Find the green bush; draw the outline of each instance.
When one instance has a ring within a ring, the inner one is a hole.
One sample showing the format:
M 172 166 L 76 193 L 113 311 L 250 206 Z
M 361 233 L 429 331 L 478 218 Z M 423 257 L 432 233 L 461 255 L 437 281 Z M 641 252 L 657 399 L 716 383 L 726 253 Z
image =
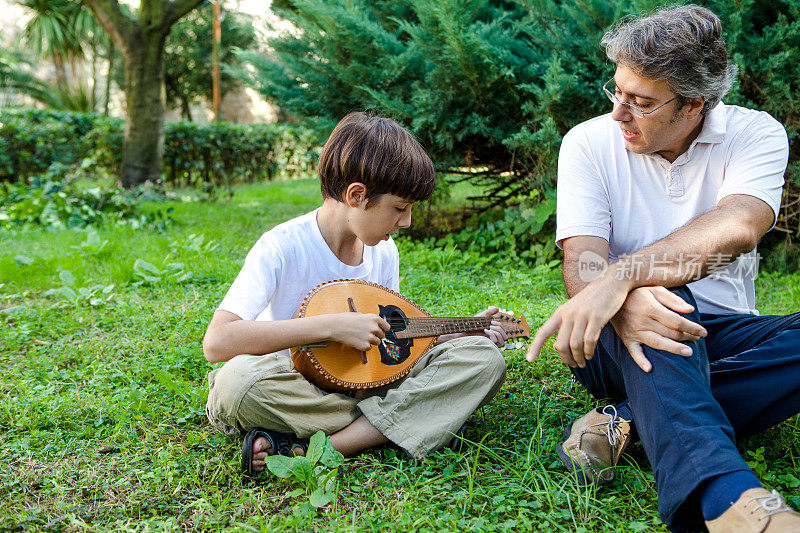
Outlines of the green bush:
M 251 125 L 241 125 L 225 123 L 214 123 L 203 126 L 188 122 L 171 122 L 166 125 L 164 159 L 164 179 L 167 184 L 196 185 L 204 184 L 217 185 L 238 181 L 269 180 L 279 174 L 307 173 L 314 166 L 317 156 L 315 149 L 316 143 L 297 128 L 265 124 Z
M 93 188 L 81 190 L 70 184 L 51 181 L 44 181 L 34 178 L 32 185 L 0 183 L 0 228 L 7 229 L 36 226 L 54 228 L 78 228 L 105 223 L 123 223 L 138 227 L 165 220 L 164 214 L 160 212 L 144 214 L 138 209 L 135 195 L 131 192 L 113 188 L 109 189 Z
M 442 169 L 486 188 L 486 207 L 511 205 L 529 190 L 551 191 L 555 186 L 557 153 L 563 135 L 574 125 L 612 109 L 599 87 L 614 73 L 600 45 L 601 35 L 624 14 L 652 10 L 668 2 L 658 0 L 587 0 L 575 3 L 558 0 L 413 0 L 401 6 L 385 0 L 291 0 L 279 13 L 292 22 L 295 29 L 278 33 L 269 41 L 275 55 L 268 58 L 251 51 L 240 54 L 255 68 L 238 74 L 282 109 L 322 131 L 329 131 L 338 119 L 352 109 L 371 109 L 394 117 L 412 129 Z M 800 7 L 795 0 L 742 1 L 697 0 L 721 16 L 732 56 L 740 68 L 739 80 L 725 101 L 767 111 L 786 126 L 792 146 L 784 204 L 777 231 L 768 237 L 763 248 L 775 250 L 778 241 L 793 249 L 800 233 Z M 792 263 L 800 254 L 782 253 L 782 259 L 773 264 Z
M 318 154 L 318 144 L 314 134 L 298 126 L 269 124 L 247 125 L 220 123 L 201 125 L 189 122 L 167 122 L 165 129 L 164 169 L 163 180 L 165 185 L 187 185 L 211 187 L 242 181 L 271 179 L 277 175 L 307 173 L 314 167 Z M 0 113 L 0 181 L 25 181 L 44 174 L 62 175 L 77 168 L 108 172 L 118 176 L 123 151 L 124 125 L 122 120 L 94 114 L 44 110 L 11 110 Z
M 0 181 L 14 181 L 18 177 L 26 178 L 30 176 L 44 174 L 54 162 L 63 165 L 72 165 L 77 163 L 87 150 L 82 138 L 94 127 L 95 117 L 88 114 L 53 111 L 25 110 L 21 111 L 4 111 L 0 116 Z

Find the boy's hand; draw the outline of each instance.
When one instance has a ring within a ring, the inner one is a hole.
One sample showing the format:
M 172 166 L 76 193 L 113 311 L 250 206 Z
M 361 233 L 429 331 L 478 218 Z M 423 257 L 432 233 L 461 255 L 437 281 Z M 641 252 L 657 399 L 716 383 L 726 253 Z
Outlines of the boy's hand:
M 333 341 L 339 342 L 360 351 L 368 351 L 372 345 L 378 345 L 385 336 L 385 332 L 389 330 L 390 326 L 388 322 L 376 314 L 367 314 L 355 312 L 349 312 L 330 315 L 331 325 L 329 338 Z
M 507 334 L 498 321 L 493 320 L 489 328 L 483 330 L 483 334 L 499 347 L 500 349 L 506 344 L 507 338 Z M 477 317 L 491 317 L 499 312 L 499 307 L 495 306 L 490 306 L 484 311 L 475 315 Z
M 502 348 L 505 344 L 507 340 L 507 334 L 498 321 L 493 320 L 489 328 L 472 332 L 448 334 L 440 335 L 436 344 L 440 344 L 454 339 L 472 335 L 484 336 L 490 339 L 498 348 Z M 491 317 L 499 312 L 499 308 L 495 306 L 490 306 L 485 310 L 473 316 L 478 317 Z

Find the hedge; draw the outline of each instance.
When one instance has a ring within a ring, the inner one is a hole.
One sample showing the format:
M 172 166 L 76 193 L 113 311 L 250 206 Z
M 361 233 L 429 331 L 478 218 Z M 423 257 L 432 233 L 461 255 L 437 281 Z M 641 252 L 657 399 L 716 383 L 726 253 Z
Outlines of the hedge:
M 271 179 L 278 175 L 304 173 L 313 169 L 318 155 L 318 144 L 312 133 L 299 126 L 280 124 L 239 125 L 222 122 L 203 125 L 181 121 L 166 123 L 165 132 L 163 183 L 167 185 L 219 186 L 239 181 Z M 95 114 L 33 109 L 15 109 L 0 111 L 0 181 L 25 181 L 42 174 L 59 175 L 79 166 L 118 175 L 123 151 L 124 124 L 122 120 Z

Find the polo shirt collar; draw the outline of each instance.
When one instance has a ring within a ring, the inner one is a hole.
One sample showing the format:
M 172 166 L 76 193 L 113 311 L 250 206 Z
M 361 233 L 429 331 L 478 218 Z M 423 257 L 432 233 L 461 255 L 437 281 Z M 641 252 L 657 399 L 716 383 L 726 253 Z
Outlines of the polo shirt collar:
M 726 131 L 726 114 L 724 104 L 720 101 L 714 108 L 707 113 L 701 132 L 692 144 L 699 143 L 710 143 L 714 144 L 724 142 Z

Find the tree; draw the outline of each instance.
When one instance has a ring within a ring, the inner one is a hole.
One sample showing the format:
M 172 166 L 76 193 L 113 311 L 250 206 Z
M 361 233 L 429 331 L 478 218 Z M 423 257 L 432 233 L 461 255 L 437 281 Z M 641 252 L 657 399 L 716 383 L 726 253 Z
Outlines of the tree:
M 19 0 L 18 3 L 32 11 L 33 15 L 26 24 L 19 37 L 35 55 L 41 58 L 51 60 L 55 66 L 57 82 L 61 85 L 67 85 L 67 65 L 71 66 L 71 78 L 76 79 L 75 64 L 76 60 L 85 58 L 81 33 L 85 30 L 87 22 L 83 8 L 80 3 L 69 0 Z
M 18 53 L 0 48 L 0 90 L 8 91 L 14 94 L 24 94 L 36 100 L 49 105 L 57 104 L 48 88 L 47 84 L 35 77 L 32 71 L 32 65 Z
M 550 65 L 551 54 L 527 35 L 524 23 L 528 13 L 523 6 L 512 2 L 477 0 L 417 0 L 402 4 L 390 1 L 342 0 L 294 0 L 278 14 L 290 20 L 297 31 L 285 32 L 269 41 L 275 57 L 265 58 L 254 52 L 240 54 L 255 67 L 252 74 L 242 68 L 238 73 L 284 110 L 329 132 L 338 119 L 353 109 L 373 109 L 392 116 L 413 130 L 442 170 L 464 174 L 467 179 L 490 185 L 491 203 L 500 204 L 530 189 L 544 167 L 550 185 L 554 179 L 553 169 L 559 134 L 552 116 L 559 113 L 558 101 L 570 96 L 563 91 L 558 61 Z M 552 72 L 549 91 L 543 91 L 549 68 Z M 541 104 L 532 93 L 541 91 Z M 532 111 L 540 108 L 550 112 L 539 114 Z
M 211 99 L 212 7 L 210 2 L 205 2 L 173 26 L 165 48 L 165 69 L 166 101 L 168 106 L 175 109 L 180 109 L 184 118 L 192 120 L 189 105 L 198 98 Z M 237 12 L 222 12 L 221 23 L 222 43 L 220 61 L 223 65 L 236 65 L 240 62 L 237 56 L 233 53 L 233 49 L 250 49 L 256 44 L 255 31 L 250 19 Z M 222 95 L 239 85 L 241 81 L 224 69 L 221 71 Z
M 52 62 L 55 69 L 56 84 L 48 87 L 49 97 L 43 100 L 53 107 L 77 111 L 93 111 L 97 103 L 97 75 L 98 45 L 104 45 L 107 49 L 111 39 L 97 22 L 87 7 L 76 0 L 14 0 L 19 4 L 31 11 L 32 15 L 20 35 L 20 39 L 35 56 Z M 86 60 L 87 52 L 90 51 L 92 84 L 90 88 L 80 66 Z
M 138 12 L 138 17 L 125 15 L 116 0 L 83 0 L 113 40 L 123 56 L 125 75 L 126 117 L 121 183 L 126 187 L 132 187 L 150 180 L 155 181 L 161 177 L 164 137 L 164 54 L 165 42 L 173 25 L 180 19 L 199 5 L 203 0 L 142 0 Z
M 600 87 L 614 72 L 599 43 L 604 32 L 625 14 L 651 11 L 670 2 L 666 0 L 515 0 L 412 0 L 403 3 L 380 0 L 275 0 L 273 7 L 294 25 L 294 29 L 269 40 L 273 58 L 250 52 L 242 55 L 255 67 L 252 74 L 242 68 L 238 73 L 283 110 L 327 132 L 348 110 L 369 108 L 395 117 L 411 128 L 442 169 L 487 187 L 489 200 L 484 206 L 514 204 L 530 188 L 552 195 L 555 185 L 557 155 L 562 136 L 575 124 L 612 110 Z M 731 56 L 739 66 L 739 78 L 724 102 L 768 111 L 786 126 L 791 144 L 783 207 L 774 231 L 759 246 L 765 252 L 771 239 L 782 240 L 784 251 L 771 265 L 786 268 L 800 263 L 800 218 L 800 6 L 796 0 L 731 1 L 727 0 L 695 0 L 720 16 Z

